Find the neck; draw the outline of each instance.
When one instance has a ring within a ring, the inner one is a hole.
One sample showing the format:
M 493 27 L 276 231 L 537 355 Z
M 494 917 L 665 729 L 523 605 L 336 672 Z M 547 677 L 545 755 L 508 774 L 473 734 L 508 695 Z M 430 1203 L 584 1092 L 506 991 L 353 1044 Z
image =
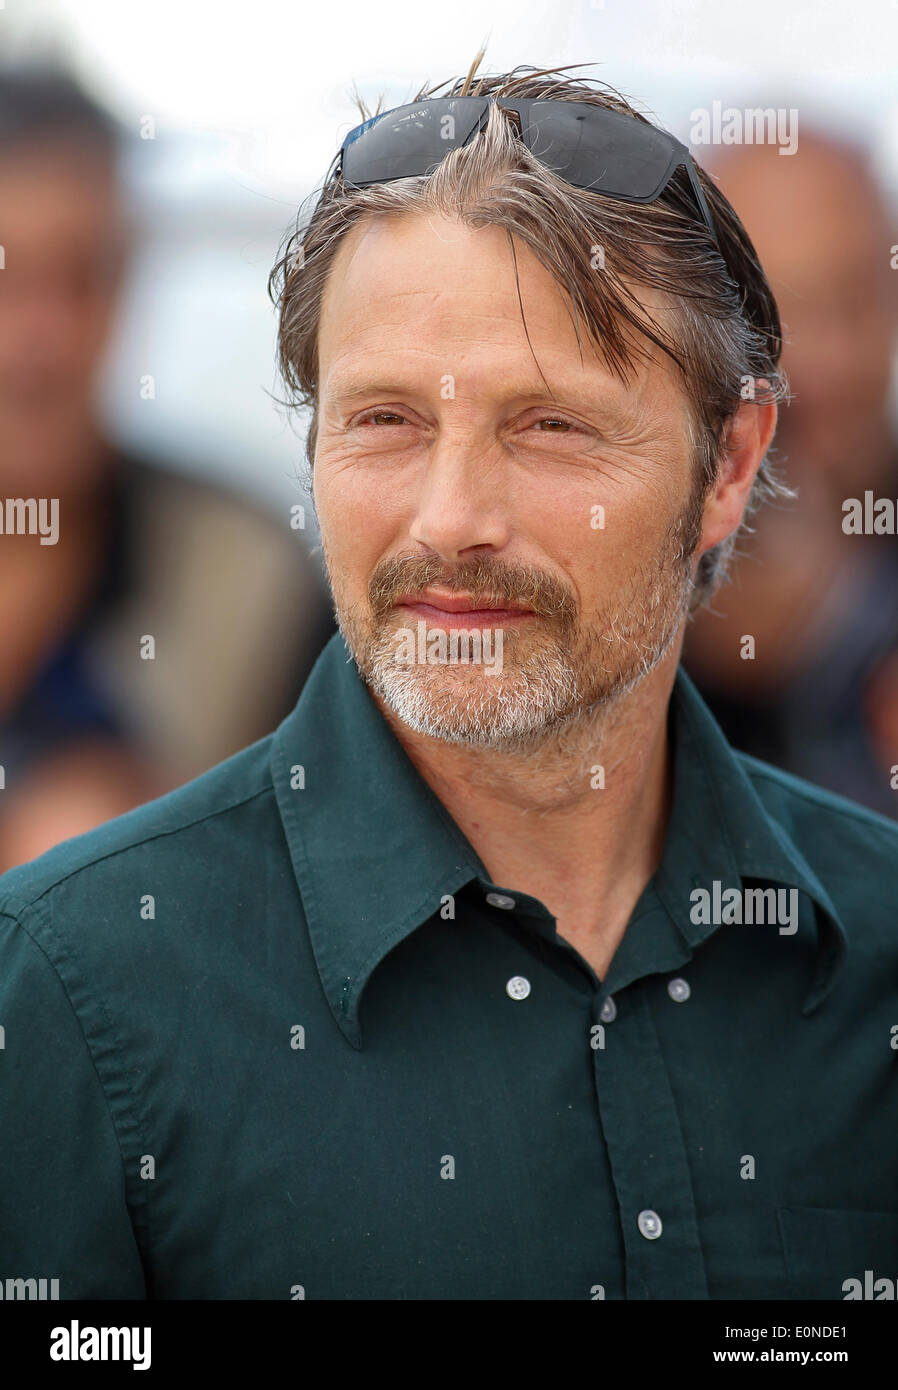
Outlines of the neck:
M 603 975 L 625 930 L 635 902 L 660 861 L 670 809 L 671 769 L 667 735 L 667 711 L 681 644 L 677 645 L 635 689 L 610 706 L 588 712 L 553 732 L 529 752 L 507 752 L 449 743 L 410 730 L 378 696 L 375 700 L 416 769 L 450 813 L 479 856 L 495 885 L 539 898 L 555 917 L 558 931 Z

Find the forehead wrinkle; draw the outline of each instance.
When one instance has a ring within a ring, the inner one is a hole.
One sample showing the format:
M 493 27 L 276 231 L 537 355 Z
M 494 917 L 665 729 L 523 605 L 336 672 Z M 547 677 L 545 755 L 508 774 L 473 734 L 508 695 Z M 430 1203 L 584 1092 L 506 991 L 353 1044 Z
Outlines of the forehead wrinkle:
M 448 373 L 456 377 L 456 395 L 505 401 L 526 397 L 595 414 L 614 413 L 637 425 L 639 414 L 654 415 L 668 394 L 670 382 L 656 382 L 659 368 L 665 377 L 665 363 L 653 362 L 654 370 L 637 358 L 629 383 L 625 384 L 608 367 L 588 335 L 581 345 L 564 305 L 562 288 L 555 283 L 552 299 L 531 295 L 522 283 L 523 310 L 511 281 L 501 288 L 445 287 L 396 283 L 402 266 L 395 262 L 386 272 L 394 283 L 385 284 L 355 261 L 366 238 L 358 237 L 347 258 L 340 288 L 331 281 L 337 303 L 331 302 L 331 345 L 336 350 L 327 374 L 328 385 L 342 362 L 364 355 L 369 371 L 363 374 L 367 387 L 354 379 L 345 387 L 339 382 L 325 391 L 330 401 L 382 385 L 424 396 L 434 391 L 433 383 Z M 377 339 L 412 326 L 415 340 L 400 348 L 379 346 Z M 403 373 L 402 358 L 425 358 L 428 380 Z M 472 344 L 472 323 L 489 331 L 477 333 L 478 345 Z M 352 279 L 363 280 L 362 294 L 354 296 Z M 372 366 L 380 357 L 387 365 L 375 371 Z
M 421 269 L 414 249 L 414 227 L 422 219 L 419 213 L 406 219 L 396 219 L 394 225 L 363 222 L 351 230 L 337 256 L 328 285 L 338 298 L 342 287 L 344 299 L 349 296 L 350 307 L 361 306 L 370 310 L 419 295 L 439 310 L 444 304 L 451 319 L 452 303 L 462 297 L 473 301 L 473 307 L 464 309 L 465 319 L 494 318 L 513 323 L 522 331 L 520 295 L 531 299 L 526 282 L 536 276 L 554 301 L 546 320 L 553 327 L 559 326 L 577 342 L 566 306 L 563 287 L 557 283 L 528 246 L 520 244 L 514 257 L 504 239 L 494 249 L 501 252 L 502 267 L 491 266 L 486 280 L 466 282 L 462 288 L 445 289 L 431 279 L 416 286 L 406 282 Z M 450 218 L 449 223 L 467 238 L 473 233 L 496 232 L 501 229 L 490 227 L 473 229 Z M 434 240 L 445 243 L 459 240 L 440 236 L 431 217 L 423 219 Z M 352 278 L 363 281 L 363 294 L 353 294 Z M 526 310 L 528 325 L 540 306 L 531 304 Z M 399 232 L 396 240 L 382 243 L 381 236 Z M 477 272 L 465 262 L 465 275 Z M 357 264 L 358 255 L 363 253 L 363 264 Z M 489 300 L 492 306 L 477 310 Z
M 509 341 L 526 345 L 526 332 L 517 295 L 497 290 L 485 292 L 479 288 L 458 289 L 392 286 L 382 284 L 359 295 L 350 295 L 348 306 L 353 332 L 401 327 L 410 321 L 418 341 L 422 332 L 431 332 L 446 340 L 470 341 L 472 325 L 487 325 L 491 335 L 496 337 L 506 329 Z M 547 313 L 545 308 L 524 296 L 527 328 L 532 339 L 538 336 L 558 336 L 559 327 L 576 352 L 576 336 L 562 305 L 558 304 L 558 312 Z
M 516 362 L 509 364 L 507 351 L 497 358 L 496 344 L 486 343 L 473 353 L 469 340 L 459 355 L 442 345 L 437 349 L 411 344 L 398 350 L 395 346 L 366 349 L 360 342 L 358 333 L 333 360 L 322 391 L 327 402 L 337 403 L 376 393 L 427 395 L 448 372 L 455 377 L 456 398 L 466 396 L 505 403 L 526 399 L 538 402 L 566 403 L 585 412 L 606 413 L 610 408 L 620 415 L 633 416 L 641 411 L 659 370 L 650 374 L 643 368 L 628 389 L 606 368 L 596 353 L 591 364 L 596 374 L 589 374 L 574 354 L 536 349 L 548 383 L 548 391 L 528 351 L 515 352 Z M 661 396 L 666 396 L 665 383 L 658 381 Z M 361 359 L 364 366 L 354 365 Z

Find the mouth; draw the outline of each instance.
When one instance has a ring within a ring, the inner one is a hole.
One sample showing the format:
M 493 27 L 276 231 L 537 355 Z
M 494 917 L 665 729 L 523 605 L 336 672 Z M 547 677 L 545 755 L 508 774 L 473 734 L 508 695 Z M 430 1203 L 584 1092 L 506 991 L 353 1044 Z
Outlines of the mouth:
M 433 625 L 448 627 L 507 626 L 536 616 L 532 610 L 524 607 L 506 607 L 501 601 L 455 593 L 442 594 L 432 589 L 423 592 L 405 595 L 393 606 L 397 609 L 403 609 Z

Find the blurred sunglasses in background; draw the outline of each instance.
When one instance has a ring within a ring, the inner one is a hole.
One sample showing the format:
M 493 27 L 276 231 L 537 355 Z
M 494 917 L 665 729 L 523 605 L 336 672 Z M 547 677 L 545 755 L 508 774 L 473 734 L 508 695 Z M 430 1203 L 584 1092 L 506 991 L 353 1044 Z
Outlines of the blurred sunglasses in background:
M 514 117 L 518 135 L 536 159 L 572 185 L 632 203 L 649 203 L 658 199 L 680 166 L 686 169 L 699 213 L 720 251 L 716 229 L 688 148 L 670 133 L 626 113 L 587 103 L 563 100 L 523 99 L 464 96 L 420 100 L 376 115 L 349 131 L 339 153 L 339 169 L 346 186 L 361 188 L 406 177 L 429 175 L 450 150 L 463 146 L 485 127 L 492 101 Z

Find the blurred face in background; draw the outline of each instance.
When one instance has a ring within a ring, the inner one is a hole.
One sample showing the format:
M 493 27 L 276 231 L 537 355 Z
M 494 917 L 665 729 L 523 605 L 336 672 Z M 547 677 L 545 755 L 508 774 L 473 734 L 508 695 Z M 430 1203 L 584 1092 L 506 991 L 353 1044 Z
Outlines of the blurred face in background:
M 90 474 L 94 381 L 114 318 L 125 257 L 125 227 L 113 167 L 102 154 L 62 136 L 26 142 L 0 154 L 0 200 L 5 267 L 0 276 L 0 484 L 7 495 L 64 495 Z
M 888 402 L 895 342 L 898 276 L 890 267 L 890 244 L 896 242 L 877 191 L 857 158 L 826 140 L 804 135 L 794 156 L 784 158 L 768 147 L 735 147 L 715 165 L 722 188 L 745 223 L 779 302 L 786 342 L 782 359 L 796 399 L 781 412 L 776 445 L 788 458 L 789 481 L 807 489 L 819 483 L 836 498 L 857 495 L 858 486 L 874 487 L 887 481 Z

